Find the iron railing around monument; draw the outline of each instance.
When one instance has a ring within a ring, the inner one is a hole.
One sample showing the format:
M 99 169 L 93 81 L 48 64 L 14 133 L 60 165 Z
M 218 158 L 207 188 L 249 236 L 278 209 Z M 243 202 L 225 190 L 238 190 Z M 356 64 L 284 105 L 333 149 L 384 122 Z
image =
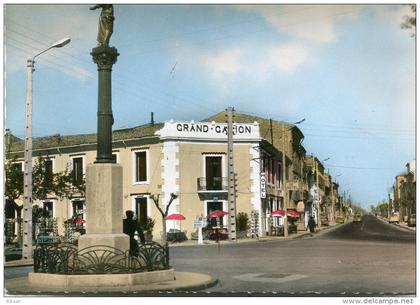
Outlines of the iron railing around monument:
M 132 273 L 163 270 L 169 269 L 169 252 L 167 244 L 163 246 L 155 242 L 147 242 L 143 244 L 139 244 L 138 250 L 130 254 L 130 250 L 124 251 L 113 247 L 101 245 L 96 245 L 79 250 L 75 245 L 71 244 L 43 245 L 37 245 L 34 251 L 34 272 L 39 273 L 66 274 L 111 274 Z

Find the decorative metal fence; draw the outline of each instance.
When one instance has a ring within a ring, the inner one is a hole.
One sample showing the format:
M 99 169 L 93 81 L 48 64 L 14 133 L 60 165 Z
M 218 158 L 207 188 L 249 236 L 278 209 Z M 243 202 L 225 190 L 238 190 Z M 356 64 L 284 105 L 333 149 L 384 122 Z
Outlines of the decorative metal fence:
M 33 242 L 37 244 L 54 244 L 62 242 L 76 244 L 78 237 L 85 233 L 84 226 L 72 223 L 64 223 L 64 235 L 60 236 L 58 232 L 58 224 L 57 218 L 39 218 L 33 221 L 32 232 Z M 23 220 L 20 218 L 14 219 L 10 218 L 6 218 L 4 224 L 4 236 L 5 245 L 9 245 L 22 244 L 23 226 Z
M 6 218 L 5 221 L 4 226 L 4 230 L 5 244 L 7 245 L 15 243 L 19 243 L 22 238 L 23 224 L 23 223 L 22 219 Z
M 144 244 L 139 244 L 138 250 L 134 255 L 130 255 L 130 250 L 124 251 L 108 246 L 101 245 L 88 247 L 80 250 L 72 244 L 42 245 L 38 245 L 34 251 L 34 272 L 39 273 L 68 274 L 109 274 L 132 273 L 161 270 L 169 269 L 169 251 L 167 245 L 163 246 L 155 242 L 147 242 Z

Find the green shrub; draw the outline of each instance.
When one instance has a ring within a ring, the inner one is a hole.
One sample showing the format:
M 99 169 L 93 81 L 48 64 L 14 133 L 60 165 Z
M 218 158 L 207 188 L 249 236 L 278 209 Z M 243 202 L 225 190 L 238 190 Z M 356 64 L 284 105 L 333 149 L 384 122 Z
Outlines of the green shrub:
M 143 229 L 145 231 L 149 234 L 152 234 L 153 233 L 153 229 L 155 226 L 155 220 L 149 217 L 147 217 L 147 221 L 146 224 Z
M 237 221 L 236 226 L 237 231 L 247 231 L 249 227 L 248 222 L 249 219 L 247 213 L 241 212 L 237 214 Z

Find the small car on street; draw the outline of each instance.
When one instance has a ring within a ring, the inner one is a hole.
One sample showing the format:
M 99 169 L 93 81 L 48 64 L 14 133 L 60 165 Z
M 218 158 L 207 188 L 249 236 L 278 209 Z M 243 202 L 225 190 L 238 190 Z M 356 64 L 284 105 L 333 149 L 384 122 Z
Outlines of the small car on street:
M 399 223 L 399 214 L 398 212 L 396 213 L 392 213 L 390 217 L 389 218 L 388 222 L 391 223 Z
M 355 214 L 353 217 L 353 222 L 360 222 L 361 220 L 361 215 L 359 214 Z

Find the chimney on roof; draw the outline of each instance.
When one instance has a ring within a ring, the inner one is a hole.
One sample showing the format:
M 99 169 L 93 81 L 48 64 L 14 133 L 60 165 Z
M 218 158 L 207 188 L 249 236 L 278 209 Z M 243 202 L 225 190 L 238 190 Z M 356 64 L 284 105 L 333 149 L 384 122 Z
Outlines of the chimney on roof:
M 155 113 L 151 112 L 151 120 L 150 124 L 153 125 L 154 125 L 154 114 Z

